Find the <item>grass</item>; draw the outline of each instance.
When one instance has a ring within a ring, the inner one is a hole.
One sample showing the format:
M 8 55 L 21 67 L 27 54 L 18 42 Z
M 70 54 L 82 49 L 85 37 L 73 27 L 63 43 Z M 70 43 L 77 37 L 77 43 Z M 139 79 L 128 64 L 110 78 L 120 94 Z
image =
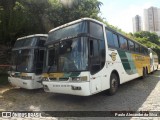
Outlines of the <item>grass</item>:
M 0 72 L 0 85 L 7 85 L 9 83 L 8 80 L 8 75 L 6 74 L 1 74 Z

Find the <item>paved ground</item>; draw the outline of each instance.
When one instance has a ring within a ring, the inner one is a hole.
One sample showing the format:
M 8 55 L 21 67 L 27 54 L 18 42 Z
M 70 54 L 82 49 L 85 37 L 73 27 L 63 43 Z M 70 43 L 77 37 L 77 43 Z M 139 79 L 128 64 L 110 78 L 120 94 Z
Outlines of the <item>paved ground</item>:
M 33 90 L 27 90 L 19 88 L 15 88 L 10 86 L 0 86 L 0 111 L 20 111 L 18 110 L 27 111 L 160 111 L 160 71 L 156 71 L 155 73 L 148 76 L 145 80 L 137 79 L 134 80 L 124 84 L 120 86 L 119 90 L 116 95 L 112 96 L 107 96 L 104 92 L 91 96 L 87 97 L 83 97 L 67 95 L 48 93 L 44 93 L 43 89 Z M 118 118 L 52 118 L 54 120 L 58 119 L 59 120 L 88 120 L 88 119 L 92 120 L 103 119 L 101 120 L 112 119 L 117 119 L 136 120 L 141 119 L 139 118 L 134 118 L 128 117 L 124 118 L 120 118 L 116 117 Z M 146 120 L 151 119 L 153 119 L 160 120 L 160 118 L 154 117 L 155 118 L 150 117 L 150 118 L 140 118 Z

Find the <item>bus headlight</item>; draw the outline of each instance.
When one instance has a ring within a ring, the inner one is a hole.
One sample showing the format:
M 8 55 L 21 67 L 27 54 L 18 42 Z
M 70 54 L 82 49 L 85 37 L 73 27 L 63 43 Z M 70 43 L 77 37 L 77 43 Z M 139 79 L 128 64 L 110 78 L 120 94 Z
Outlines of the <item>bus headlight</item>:
M 42 77 L 42 81 L 49 81 L 47 77 Z
M 80 77 L 72 77 L 72 81 L 78 81 L 76 82 L 81 81 L 87 81 L 87 76 L 84 76 Z

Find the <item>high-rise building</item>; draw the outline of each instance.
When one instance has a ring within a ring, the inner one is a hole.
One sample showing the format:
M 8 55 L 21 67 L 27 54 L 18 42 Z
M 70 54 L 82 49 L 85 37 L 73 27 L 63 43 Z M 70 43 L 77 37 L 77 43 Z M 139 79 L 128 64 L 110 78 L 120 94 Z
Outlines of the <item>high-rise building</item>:
M 156 7 L 151 7 L 149 8 L 144 10 L 144 29 L 145 31 L 156 32 L 160 37 L 160 9 Z
M 138 15 L 137 15 L 132 19 L 133 25 L 133 31 L 134 33 L 137 32 L 141 31 L 142 29 L 141 17 Z

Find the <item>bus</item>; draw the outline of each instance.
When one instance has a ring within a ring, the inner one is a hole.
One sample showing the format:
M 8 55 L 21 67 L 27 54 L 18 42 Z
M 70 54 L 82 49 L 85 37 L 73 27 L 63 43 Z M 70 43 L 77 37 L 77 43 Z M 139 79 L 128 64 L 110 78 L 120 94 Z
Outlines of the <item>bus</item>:
M 36 89 L 41 88 L 43 87 L 41 83 L 41 76 L 43 68 L 43 61 L 44 57 L 45 49 L 44 45 L 47 39 L 48 35 L 44 34 L 34 34 L 36 35 L 31 35 L 23 37 L 17 39 L 12 50 L 11 68 L 10 69 L 8 80 L 11 84 L 11 85 L 16 86 L 21 88 L 30 89 Z
M 151 48 L 147 48 L 149 49 L 150 61 L 150 66 L 151 72 L 153 72 L 157 70 L 158 70 L 158 65 L 159 65 L 158 61 L 158 57 L 157 53 L 152 50 Z
M 50 30 L 48 34 L 48 38 L 45 45 L 46 47 L 46 59 L 44 65 L 44 70 L 42 76 L 42 81 L 43 87 L 46 92 L 51 92 L 55 93 L 76 95 L 83 96 L 89 96 L 100 92 L 105 90 L 111 95 L 115 94 L 118 89 L 118 86 L 121 84 L 139 77 L 146 77 L 149 72 L 150 74 L 150 59 L 149 55 L 148 48 L 114 30 L 107 26 L 103 23 L 93 19 L 89 18 L 84 18 L 74 21 Z

